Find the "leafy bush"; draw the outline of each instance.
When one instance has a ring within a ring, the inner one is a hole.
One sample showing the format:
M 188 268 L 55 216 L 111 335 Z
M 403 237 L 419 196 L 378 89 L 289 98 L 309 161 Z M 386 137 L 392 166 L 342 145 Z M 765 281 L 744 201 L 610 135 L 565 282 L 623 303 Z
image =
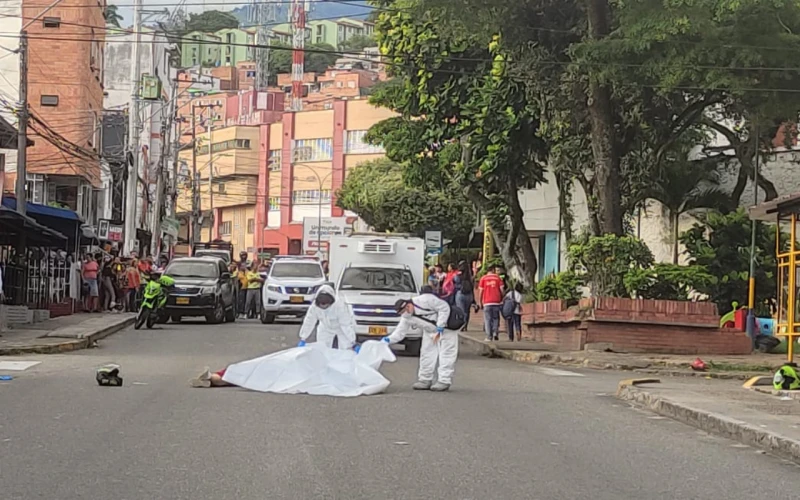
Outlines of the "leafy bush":
M 644 242 L 632 236 L 619 236 L 612 234 L 607 234 L 602 236 L 583 236 L 569 246 L 569 259 L 578 274 L 583 272 L 594 296 L 628 297 L 628 293 L 624 281 L 627 274 L 632 270 L 650 269 L 654 262 L 653 254 Z
M 672 264 L 655 264 L 652 268 L 644 269 L 631 269 L 624 278 L 625 286 L 631 297 L 661 300 L 687 300 L 692 291 L 711 286 L 716 282 L 715 278 L 709 274 L 703 266 L 683 266 Z
M 538 283 L 534 292 L 526 298 L 538 301 L 561 300 L 565 301 L 567 306 L 576 305 L 582 296 L 582 291 L 578 289 L 585 285 L 583 277 L 572 271 L 566 271 L 560 273 L 549 275 Z
M 735 301 L 746 304 L 748 296 L 748 286 L 751 233 L 751 222 L 743 208 L 727 214 L 712 212 L 705 214 L 700 222 L 681 235 L 680 240 L 686 249 L 686 253 L 690 258 L 689 264 L 702 266 L 715 279 L 713 283 L 698 283 L 697 291 L 708 296 L 718 306 L 720 313 L 730 310 L 730 304 Z M 769 314 L 771 309 L 776 303 L 776 228 L 758 222 L 756 248 L 756 314 Z

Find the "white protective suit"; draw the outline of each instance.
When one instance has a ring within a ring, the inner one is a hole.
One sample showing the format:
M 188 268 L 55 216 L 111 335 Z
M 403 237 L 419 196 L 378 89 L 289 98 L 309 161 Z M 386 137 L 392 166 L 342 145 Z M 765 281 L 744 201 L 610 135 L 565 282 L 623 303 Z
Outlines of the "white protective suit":
M 445 328 L 450 314 L 450 306 L 444 301 L 432 294 L 424 294 L 412 299 L 414 310 L 413 315 L 404 314 L 400 322 L 389 337 L 390 343 L 401 342 L 411 330 L 422 330 L 422 341 L 419 365 L 418 380 L 424 382 L 432 382 L 438 360 L 438 382 L 451 385 L 455 364 L 458 354 L 458 335 L 456 331 L 445 330 L 436 342 L 437 327 Z
M 316 305 L 316 297 L 306 314 L 299 333 L 300 340 L 306 341 L 311 335 L 316 325 L 316 338 L 318 342 L 332 349 L 334 338 L 338 336 L 338 349 L 351 349 L 356 340 L 355 327 L 355 319 L 346 303 L 342 300 L 337 300 L 333 288 L 327 285 L 322 285 L 316 295 L 327 294 L 334 298 L 333 304 L 328 309 L 322 309 Z

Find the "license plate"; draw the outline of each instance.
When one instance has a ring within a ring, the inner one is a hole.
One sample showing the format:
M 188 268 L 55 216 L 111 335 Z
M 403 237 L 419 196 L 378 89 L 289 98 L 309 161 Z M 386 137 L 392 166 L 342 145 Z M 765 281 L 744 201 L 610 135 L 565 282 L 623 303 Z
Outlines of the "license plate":
M 293 303 L 303 303 L 304 301 L 304 297 L 302 296 L 290 296 L 290 302 Z
M 180 297 L 176 298 L 176 304 L 179 305 L 186 305 L 190 304 L 190 298 L 186 297 Z
M 387 333 L 387 327 L 383 326 L 372 326 L 368 327 L 368 334 L 371 335 L 386 335 Z

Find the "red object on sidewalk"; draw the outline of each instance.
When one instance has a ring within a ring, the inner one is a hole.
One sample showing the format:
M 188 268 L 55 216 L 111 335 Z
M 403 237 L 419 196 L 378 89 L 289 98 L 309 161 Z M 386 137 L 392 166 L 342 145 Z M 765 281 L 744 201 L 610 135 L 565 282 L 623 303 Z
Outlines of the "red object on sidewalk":
M 707 367 L 703 360 L 699 358 L 698 358 L 690 365 L 693 370 L 698 371 L 706 371 Z
M 747 308 L 743 307 L 735 311 L 734 320 L 734 326 L 736 330 L 742 331 L 746 331 L 746 326 Z

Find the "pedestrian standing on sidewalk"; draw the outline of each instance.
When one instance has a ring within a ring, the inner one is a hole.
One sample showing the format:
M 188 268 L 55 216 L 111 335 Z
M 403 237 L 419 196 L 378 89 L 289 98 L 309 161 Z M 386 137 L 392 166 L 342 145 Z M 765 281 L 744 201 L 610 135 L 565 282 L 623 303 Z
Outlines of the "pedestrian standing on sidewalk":
M 247 292 L 245 310 L 248 318 L 258 317 L 261 311 L 261 286 L 264 281 L 258 270 L 258 264 L 256 260 L 250 265 L 250 270 L 246 273 L 247 283 Z
M 442 282 L 441 295 L 442 300 L 444 300 L 452 307 L 455 303 L 456 290 L 455 279 L 458 273 L 456 267 L 453 263 L 447 264 L 447 272 L 444 277 Z
M 116 304 L 116 299 L 113 282 L 114 276 L 114 266 L 109 256 L 104 261 L 101 272 L 103 295 L 103 310 L 108 311 L 112 310 Z
M 136 297 L 138 289 L 140 285 L 140 273 L 138 269 L 138 259 L 133 258 L 129 263 L 125 273 L 126 279 L 126 308 L 128 312 L 137 312 Z
M 470 318 L 471 308 L 475 302 L 474 289 L 474 283 L 469 264 L 465 261 L 461 261 L 459 265 L 459 270 L 457 275 L 455 276 L 454 281 L 456 291 L 455 298 L 455 303 L 465 314 L 465 323 L 461 331 L 467 331 Z
M 246 262 L 240 262 L 237 267 L 237 272 L 236 276 L 239 284 L 239 292 L 237 295 L 237 309 L 241 317 L 245 318 L 247 317 L 246 302 L 248 286 Z
M 503 285 L 502 280 L 496 273 L 496 266 L 491 265 L 487 270 L 487 274 L 482 277 L 479 283 L 478 294 L 478 305 L 484 309 L 484 325 L 487 341 L 499 340 L 500 311 L 503 298 Z
M 509 340 L 513 342 L 515 339 L 515 330 L 518 334 L 517 339 L 521 339 L 521 316 L 522 312 L 521 307 L 523 289 L 521 284 L 517 283 L 512 290 L 508 291 L 503 300 L 502 311 L 506 323 Z
M 98 278 L 99 264 L 91 254 L 88 254 L 82 268 L 82 276 L 83 280 L 88 286 L 88 298 L 85 305 L 86 312 L 98 312 L 98 303 L 99 295 Z

